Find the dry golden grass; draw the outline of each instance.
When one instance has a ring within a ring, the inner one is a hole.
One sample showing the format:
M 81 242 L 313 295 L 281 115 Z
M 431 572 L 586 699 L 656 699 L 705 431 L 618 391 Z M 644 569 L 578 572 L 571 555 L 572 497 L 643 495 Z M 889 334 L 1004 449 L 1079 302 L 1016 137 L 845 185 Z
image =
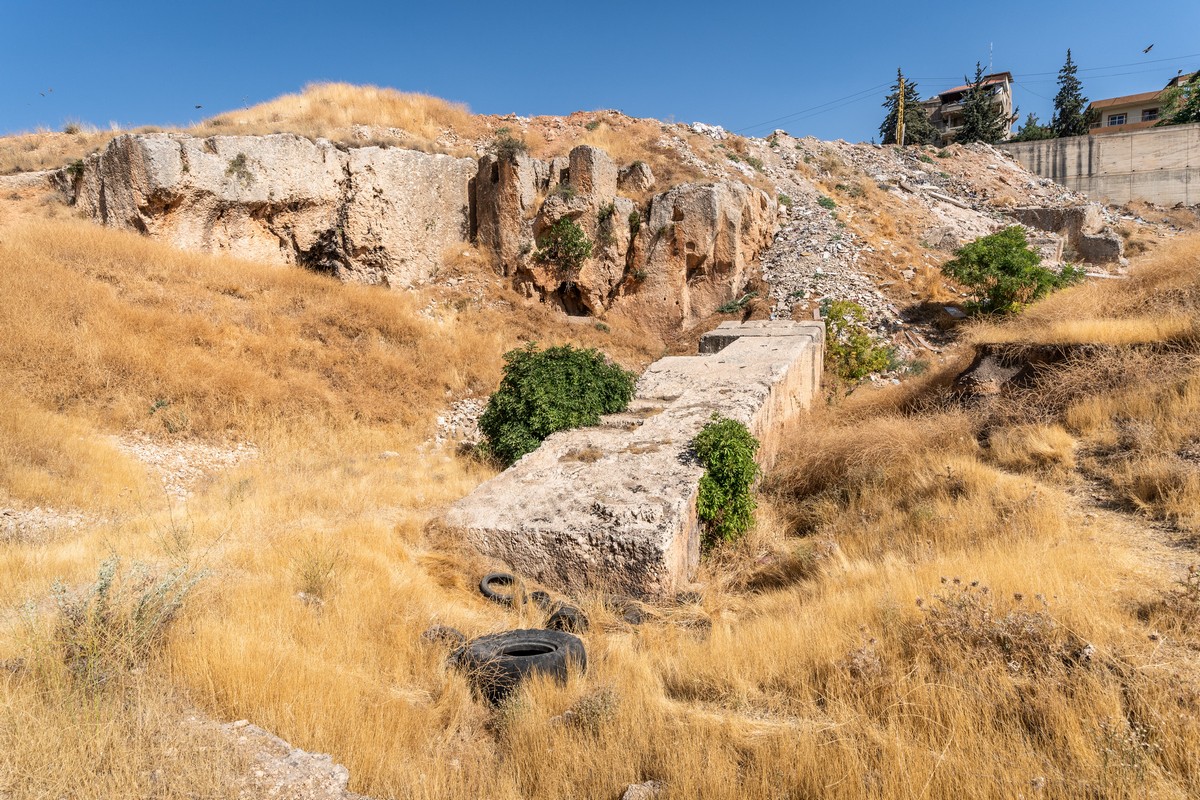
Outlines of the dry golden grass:
M 494 308 L 454 297 L 398 294 L 339 285 L 304 273 L 181 254 L 132 236 L 65 222 L 6 230 L 0 250 L 0 371 L 35 413 L 115 432 L 151 423 L 147 408 L 160 395 L 187 412 L 192 435 L 252 437 L 263 454 L 217 477 L 174 517 L 150 508 L 51 542 L 0 544 L 0 660 L 24 656 L 38 667 L 0 679 L 0 793 L 37 796 L 38 781 L 77 797 L 144 797 L 149 763 L 172 762 L 180 776 L 210 763 L 213 743 L 165 723 L 183 714 L 182 697 L 218 719 L 248 718 L 306 749 L 328 752 L 351 769 L 353 789 L 376 797 L 613 798 L 634 781 L 663 780 L 667 797 L 1186 798 L 1200 793 L 1200 682 L 1191 648 L 1200 647 L 1200 604 L 1176 587 L 1135 520 L 1107 512 L 1089 518 L 1072 493 L 1071 440 L 1093 447 L 1138 422 L 1153 453 L 1195 430 L 1196 386 L 1182 353 L 1154 362 L 1115 358 L 1107 369 L 1157 364 L 1156 392 L 1124 384 L 1047 373 L 1059 387 L 1045 419 L 958 407 L 943 398 L 944 376 L 817 411 L 785 436 L 780 465 L 765 483 L 758 527 L 745 540 L 706 559 L 700 608 L 658 607 L 653 621 L 633 629 L 587 597 L 589 670 L 563 686 L 537 682 L 498 710 L 479 701 L 421 631 L 437 621 L 472 635 L 539 623 L 531 610 L 505 610 L 481 598 L 473 586 L 487 564 L 426 524 L 491 472 L 479 464 L 422 446 L 449 392 L 489 390 L 498 376 L 498 354 L 523 336 L 617 345 L 626 364 L 644 363 L 652 351 L 633 331 L 568 327 L 510 297 Z M 119 687 L 84 701 L 38 636 L 54 619 L 44 600 L 54 577 L 79 586 L 111 551 L 159 564 L 208 569 L 160 653 Z M 1172 260 L 1190 250 L 1160 251 L 1169 279 L 1149 263 L 1127 283 L 1107 289 L 1129 319 L 1159 308 L 1186 316 L 1196 278 Z M 206 784 L 160 786 L 159 798 L 220 792 L 241 766 L 225 757 Z M 1057 297 L 1011 326 L 1069 318 L 1071 303 Z M 1095 404 L 1109 385 L 1131 392 L 1123 407 Z M 28 598 L 39 604 L 32 631 L 17 611 Z M 1095 320 L 1109 300 L 1099 293 L 1084 304 Z M 98 751 L 124 771 L 94 772 Z M 553 721 L 568 707 L 577 711 L 573 724 Z M 299 590 L 321 598 L 321 607 L 299 601 Z M 1118 294 L 1142 286 L 1140 301 Z M 35 717 L 42 731 L 20 735 Z

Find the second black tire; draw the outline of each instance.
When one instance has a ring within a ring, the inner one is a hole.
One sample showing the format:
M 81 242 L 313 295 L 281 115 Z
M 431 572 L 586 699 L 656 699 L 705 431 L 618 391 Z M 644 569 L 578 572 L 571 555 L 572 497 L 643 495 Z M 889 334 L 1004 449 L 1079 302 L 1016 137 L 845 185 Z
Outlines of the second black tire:
M 524 680 L 534 675 L 546 675 L 561 682 L 566 680 L 570 666 L 585 672 L 587 661 L 584 645 L 578 637 L 561 631 L 528 629 L 510 631 L 481 637 L 470 642 L 457 653 L 456 664 L 465 671 L 474 685 L 492 704 L 503 700 Z

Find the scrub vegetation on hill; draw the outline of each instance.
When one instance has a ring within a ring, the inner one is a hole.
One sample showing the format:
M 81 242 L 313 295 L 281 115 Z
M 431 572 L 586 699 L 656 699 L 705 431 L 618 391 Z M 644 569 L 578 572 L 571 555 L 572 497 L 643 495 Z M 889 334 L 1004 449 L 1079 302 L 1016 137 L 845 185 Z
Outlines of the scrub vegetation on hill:
M 0 231 L 0 475 L 6 504 L 80 510 L 88 521 L 69 529 L 0 539 L 0 797 L 234 796 L 254 768 L 211 728 L 186 722 L 191 715 L 252 722 L 349 767 L 352 790 L 374 797 L 617 798 L 629 783 L 662 780 L 664 797 L 1187 798 L 1200 794 L 1200 599 L 1192 563 L 1200 525 L 1200 240 L 1181 238 L 1137 259 L 1128 278 L 1069 287 L 1006 319 L 971 323 L 949 363 L 892 389 L 832 401 L 783 434 L 780 460 L 759 489 L 755 524 L 735 543 L 714 547 L 702 563 L 700 603 L 652 605 L 637 628 L 586 595 L 588 671 L 563 685 L 535 682 L 498 710 L 481 701 L 422 632 L 441 623 L 474 635 L 541 624 L 536 607 L 499 608 L 475 589 L 488 564 L 429 522 L 493 472 L 487 465 L 433 446 L 437 418 L 459 396 L 483 397 L 500 384 L 504 353 L 533 340 L 602 349 L 626 368 L 641 368 L 664 349 L 627 321 L 577 327 L 491 284 L 477 295 L 391 292 L 339 283 L 316 274 L 181 252 L 134 235 L 71 221 L 15 221 Z M 156 491 L 157 477 L 118 444 L 135 431 L 162 445 L 254 443 L 260 455 L 196 484 L 185 509 Z M 181 575 L 199 578 L 151 639 L 142 640 L 123 609 Z M 991 394 L 970 394 L 953 380 L 979 348 L 1024 371 Z M 91 641 L 121 657 L 79 662 Z

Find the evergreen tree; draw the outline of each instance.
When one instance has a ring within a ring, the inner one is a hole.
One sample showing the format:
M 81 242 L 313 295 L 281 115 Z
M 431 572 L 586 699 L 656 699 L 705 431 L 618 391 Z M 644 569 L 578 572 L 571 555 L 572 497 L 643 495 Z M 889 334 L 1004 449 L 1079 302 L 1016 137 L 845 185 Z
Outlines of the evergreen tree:
M 1187 82 L 1169 89 L 1162 95 L 1162 118 L 1158 124 L 1160 126 L 1200 122 L 1200 71 L 1196 71 Z
M 1087 135 L 1090 121 L 1084 110 L 1088 104 L 1088 99 L 1082 95 L 1082 84 L 1076 76 L 1077 68 L 1068 49 L 1065 63 L 1059 72 L 1058 83 L 1059 89 L 1054 100 L 1054 113 L 1050 127 L 1056 137 Z
M 904 79 L 905 130 L 904 137 L 904 144 L 930 144 L 938 141 L 938 133 L 921 104 L 915 83 Z M 903 79 L 902 71 L 898 67 L 897 80 L 882 106 L 887 109 L 887 114 L 879 129 L 883 144 L 896 144 L 896 131 L 901 93 L 900 86 Z
M 1036 114 L 1030 113 L 1023 124 L 1019 128 L 1017 134 L 1013 137 L 1013 141 L 1034 141 L 1055 138 L 1053 131 L 1050 126 L 1039 124 Z
M 962 100 L 964 123 L 954 138 L 957 142 L 965 143 L 978 141 L 993 144 L 1003 140 L 1008 131 L 1010 123 L 1001 106 L 993 102 L 993 94 L 991 88 L 985 85 L 981 64 L 977 62 L 975 78 L 972 82 L 965 78 L 969 86 Z

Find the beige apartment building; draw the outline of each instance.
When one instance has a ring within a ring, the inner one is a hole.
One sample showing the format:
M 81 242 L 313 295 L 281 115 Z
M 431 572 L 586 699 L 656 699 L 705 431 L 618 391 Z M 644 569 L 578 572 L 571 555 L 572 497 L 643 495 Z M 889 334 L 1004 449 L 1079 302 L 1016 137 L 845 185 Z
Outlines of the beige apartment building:
M 1093 136 L 1126 132 L 1152 127 L 1159 121 L 1161 109 L 1161 97 L 1166 90 L 1180 85 L 1190 79 L 1196 73 L 1180 74 L 1169 81 L 1163 89 L 1094 101 L 1088 105 L 1088 111 L 1095 113 L 1096 117 L 1090 127 L 1089 133 Z
M 940 144 L 944 146 L 953 142 L 956 135 L 963 124 L 963 100 L 971 85 L 965 84 L 942 92 L 922 104 L 940 135 Z M 1013 105 L 1013 76 L 1009 71 L 984 75 L 983 86 L 991 92 L 993 105 L 999 106 L 1008 120 L 1009 128 L 1015 120 Z M 1010 129 L 1004 138 L 1008 139 L 1011 135 Z

